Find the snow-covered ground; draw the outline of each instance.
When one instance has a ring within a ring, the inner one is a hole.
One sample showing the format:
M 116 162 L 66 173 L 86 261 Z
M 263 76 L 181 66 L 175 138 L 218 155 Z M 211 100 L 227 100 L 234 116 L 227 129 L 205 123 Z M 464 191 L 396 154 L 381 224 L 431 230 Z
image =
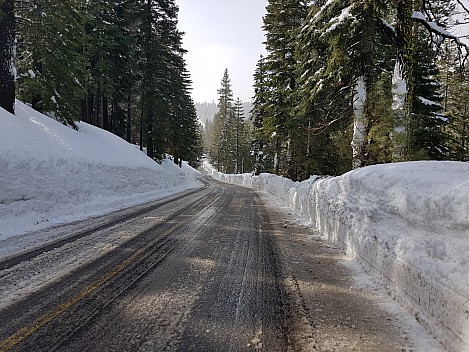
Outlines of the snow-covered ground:
M 200 187 L 199 172 L 185 164 L 180 168 L 169 160 L 163 160 L 161 166 L 149 158 L 135 146 L 110 133 L 85 123 L 77 123 L 78 131 L 63 125 L 48 117 L 38 113 L 26 105 L 17 101 L 16 106 L 16 115 L 11 115 L 0 107 L 0 241 L 26 232 L 37 231 L 56 224 L 65 223 L 111 212 L 115 210 L 158 199 L 192 188 Z
M 343 247 L 352 258 L 357 258 L 369 271 L 381 278 L 387 287 L 388 293 L 405 306 L 451 351 L 469 352 L 469 164 L 453 162 L 415 162 L 372 166 L 356 170 L 339 177 L 323 179 L 315 177 L 300 183 L 272 175 L 223 175 L 206 166 L 215 178 L 265 191 L 277 199 L 279 206 L 287 206 L 306 217 L 306 221 L 328 240 Z M 78 220 L 157 199 L 200 186 L 199 173 L 186 165 L 181 170 L 168 159 L 159 165 L 147 157 L 136 147 L 109 133 L 84 123 L 79 123 L 76 131 L 36 112 L 24 104 L 17 102 L 15 117 L 0 108 L 0 241 L 28 232 L 37 231 L 56 224 Z
M 376 165 L 352 171 L 342 176 L 323 179 L 315 177 L 300 183 L 269 174 L 254 176 L 250 174 L 236 175 L 226 175 L 217 172 L 206 163 L 204 168 L 216 179 L 264 191 L 276 198 L 279 205 L 291 208 L 304 216 L 309 225 L 317 229 L 320 235 L 343 248 L 351 258 L 356 258 L 369 272 L 382 280 L 391 296 L 403 305 L 450 351 L 469 352 L 469 164 L 456 162 L 433 162 L 429 161 Z

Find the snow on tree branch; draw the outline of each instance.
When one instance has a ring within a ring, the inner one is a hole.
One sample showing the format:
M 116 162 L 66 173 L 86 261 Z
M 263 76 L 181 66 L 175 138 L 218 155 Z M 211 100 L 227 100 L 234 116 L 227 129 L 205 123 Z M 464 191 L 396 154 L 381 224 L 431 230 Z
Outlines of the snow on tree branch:
M 456 0 L 457 2 L 463 9 L 464 10 L 469 14 L 469 8 L 465 6 L 461 0 Z
M 461 41 L 458 37 L 452 34 L 441 27 L 435 22 L 431 21 L 428 21 L 423 13 L 418 11 L 414 11 L 412 15 L 412 18 L 420 23 L 426 27 L 430 32 L 438 35 L 446 39 L 454 40 L 457 44 L 466 48 L 467 49 L 469 49 L 466 44 Z
M 428 21 L 426 17 L 422 12 L 418 11 L 414 11 L 412 15 L 412 19 L 415 20 L 421 24 L 431 33 L 435 34 L 442 39 L 436 44 L 439 44 L 446 39 L 453 40 L 457 44 L 459 49 L 462 55 L 461 47 L 465 49 L 464 59 L 461 61 L 465 62 L 469 55 L 469 46 L 463 42 L 456 36 L 444 29 L 435 22 L 431 21 Z

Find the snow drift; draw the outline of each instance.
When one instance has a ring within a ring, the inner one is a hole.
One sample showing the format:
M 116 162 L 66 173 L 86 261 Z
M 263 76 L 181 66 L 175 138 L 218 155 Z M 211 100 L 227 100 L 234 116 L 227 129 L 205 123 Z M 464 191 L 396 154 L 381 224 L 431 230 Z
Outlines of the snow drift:
M 77 131 L 35 111 L 26 105 L 16 101 L 16 115 L 11 115 L 0 107 L 0 240 L 29 231 L 35 231 L 52 225 L 81 219 L 110 212 L 114 210 L 153 200 L 191 188 L 199 187 L 198 172 L 186 165 L 181 170 L 168 159 L 160 165 L 149 158 L 135 146 L 110 133 L 85 123 L 79 122 Z
M 237 175 L 227 175 L 218 173 L 205 163 L 205 168 L 216 179 L 265 191 L 278 199 L 284 205 L 298 211 L 309 219 L 309 223 L 325 238 L 341 246 L 351 256 L 357 257 L 368 271 L 382 278 L 390 294 L 410 311 L 445 346 L 453 351 L 469 351 L 469 164 L 456 162 L 435 162 L 429 161 L 376 165 L 355 170 L 341 176 L 322 179 L 315 177 L 301 183 L 268 174 L 253 176 L 249 174 Z

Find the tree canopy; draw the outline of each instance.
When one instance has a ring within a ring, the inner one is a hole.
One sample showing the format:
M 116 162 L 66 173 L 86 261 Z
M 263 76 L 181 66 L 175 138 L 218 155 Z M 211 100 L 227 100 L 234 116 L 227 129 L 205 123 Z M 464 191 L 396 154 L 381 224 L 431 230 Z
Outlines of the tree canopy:
M 182 47 L 182 34 L 177 28 L 178 8 L 174 0 L 74 0 L 65 2 L 57 0 L 39 0 L 31 2 L 8 0 L 0 4 L 0 105 L 13 113 L 15 96 L 28 103 L 34 108 L 66 124 L 76 127 L 75 122 L 81 120 L 105 129 L 145 149 L 150 157 L 161 160 L 168 153 L 173 153 L 178 164 L 183 159 L 195 164 L 201 155 L 201 133 L 193 102 L 190 96 L 191 83 L 184 58 L 185 51 Z

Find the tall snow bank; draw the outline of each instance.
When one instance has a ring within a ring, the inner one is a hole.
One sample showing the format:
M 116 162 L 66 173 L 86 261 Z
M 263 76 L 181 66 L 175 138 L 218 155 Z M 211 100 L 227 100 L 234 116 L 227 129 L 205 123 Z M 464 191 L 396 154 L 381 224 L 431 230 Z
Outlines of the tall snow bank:
M 301 183 L 266 174 L 258 176 L 244 175 L 223 175 L 216 172 L 208 165 L 204 166 L 212 176 L 221 180 L 244 185 L 267 192 L 280 200 L 284 205 L 296 210 L 309 218 L 311 224 L 325 238 L 343 247 L 349 255 L 357 257 L 368 270 L 383 279 L 391 295 L 399 301 L 448 348 L 455 351 L 469 351 L 469 164 L 456 162 L 410 162 L 372 166 L 352 171 L 342 176 L 324 179 L 312 178 Z
M 181 169 L 172 166 L 169 161 L 160 165 L 149 158 L 136 147 L 110 133 L 85 123 L 79 122 L 77 131 L 35 111 L 26 105 L 16 101 L 16 115 L 11 115 L 0 107 L 0 240 L 29 231 L 37 230 L 56 224 L 85 218 L 156 199 L 191 188 L 201 186 L 197 179 L 200 173 L 186 165 Z

